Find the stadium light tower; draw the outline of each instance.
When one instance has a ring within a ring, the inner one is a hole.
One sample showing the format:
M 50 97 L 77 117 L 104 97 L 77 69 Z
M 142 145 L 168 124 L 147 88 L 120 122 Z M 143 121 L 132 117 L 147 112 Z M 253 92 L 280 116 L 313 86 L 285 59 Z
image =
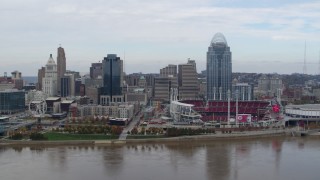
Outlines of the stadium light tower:
M 228 115 L 227 119 L 228 121 L 228 125 L 230 125 L 230 90 L 227 91 L 228 105 Z
M 236 98 L 236 126 L 238 126 L 238 102 L 239 92 L 237 89 L 235 93 L 237 94 L 235 94 Z

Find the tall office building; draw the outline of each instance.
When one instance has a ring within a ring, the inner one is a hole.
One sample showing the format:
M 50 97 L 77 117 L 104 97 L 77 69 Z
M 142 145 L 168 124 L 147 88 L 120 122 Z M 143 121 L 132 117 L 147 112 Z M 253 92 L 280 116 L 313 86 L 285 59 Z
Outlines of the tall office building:
M 21 72 L 17 71 L 13 71 L 11 74 L 13 75 L 11 77 L 15 84 L 15 88 L 19 90 L 21 90 L 24 85 L 24 80 L 22 78 Z
M 43 79 L 45 76 L 45 67 L 41 67 L 41 69 L 38 69 L 38 79 L 37 86 L 37 90 L 42 90 L 42 83 Z
M 90 78 L 93 79 L 97 79 L 98 77 L 102 77 L 102 63 L 98 62 L 100 63 L 92 63 L 90 69 Z
M 75 96 L 80 96 L 80 87 L 82 83 L 81 78 L 76 78 L 75 81 Z
M 14 89 L 7 89 L 3 91 L 0 91 L 0 114 L 11 114 L 25 111 L 25 91 L 22 91 Z
M 85 92 L 86 96 L 91 104 L 98 104 L 99 102 L 99 91 L 97 90 L 101 89 L 102 86 L 103 88 L 103 80 L 101 76 L 99 80 L 99 78 L 95 79 L 85 79 Z
M 189 57 L 188 60 L 187 64 L 191 64 L 197 73 L 196 63 L 195 60 L 191 60 Z
M 57 94 L 57 66 L 55 62 L 52 57 L 52 54 L 50 54 L 50 57 L 46 65 L 45 70 L 45 76 L 42 80 L 42 91 L 49 96 L 56 96 Z
M 246 83 L 234 83 L 232 84 L 233 88 L 232 86 L 233 93 L 232 91 L 233 96 L 233 100 L 236 100 L 238 98 L 239 101 L 249 101 L 253 100 L 253 85 Z
M 103 86 L 101 89 L 100 104 L 105 105 L 109 105 L 109 103 L 114 102 L 123 102 L 124 100 L 122 94 L 123 71 L 123 61 L 115 54 L 108 54 L 104 59 L 102 63 Z
M 14 81 L 11 77 L 7 77 L 6 71 L 3 77 L 0 77 L 0 91 L 6 90 L 9 89 L 14 89 L 15 85 Z
M 63 78 L 62 76 L 60 83 L 61 81 L 60 88 L 61 86 L 60 93 L 60 97 L 66 97 L 70 96 L 71 90 L 71 86 L 70 77 L 68 76 L 64 76 Z
M 170 64 L 164 68 L 160 69 L 160 76 L 163 77 L 176 77 L 177 75 L 177 65 L 174 65 Z
M 282 94 L 283 84 L 282 85 L 282 80 L 280 76 L 276 74 L 274 74 L 270 79 L 270 92 L 273 94 L 271 95 L 278 96 L 278 93 Z
M 228 96 L 228 90 L 230 90 L 230 95 L 232 91 L 232 56 L 231 52 L 224 35 L 220 33 L 216 33 L 213 38 L 209 47 L 208 46 L 207 59 L 207 64 L 206 68 L 207 72 L 207 100 L 227 100 Z
M 61 79 L 61 83 L 60 88 L 61 86 L 60 92 L 60 96 L 63 97 L 67 97 L 71 96 L 71 97 L 75 96 L 75 76 L 74 74 L 70 74 L 66 73 Z
M 144 74 L 138 73 L 135 73 L 131 74 L 125 76 L 125 81 L 128 86 L 138 86 L 139 84 L 139 83 L 141 76 L 144 76 L 145 80 L 146 80 L 147 86 L 154 86 L 154 78 L 160 75 L 158 74 Z
M 268 76 L 264 74 L 258 80 L 258 88 L 259 92 L 263 95 L 272 96 L 270 97 L 277 96 L 277 95 L 280 90 L 281 94 L 282 92 L 283 87 L 282 80 L 279 75 L 275 74 L 271 75 Z
M 169 65 L 165 67 L 160 69 L 160 77 L 155 77 L 154 82 L 153 95 L 153 99 L 159 101 L 169 101 L 170 99 L 170 93 L 172 88 L 177 88 L 178 86 L 177 67 L 177 65 L 175 65 L 169 64 Z
M 177 88 L 178 86 L 177 81 L 177 77 L 174 77 L 171 76 L 167 77 L 156 77 L 154 80 L 154 95 L 153 100 L 160 101 L 170 101 L 170 93 L 172 88 Z
M 180 100 L 189 99 L 194 99 L 198 98 L 199 90 L 199 86 L 197 76 L 196 68 L 196 64 L 194 60 L 188 60 L 188 63 L 184 64 L 179 64 L 178 67 L 178 78 L 179 94 L 179 98 Z
M 57 50 L 57 79 L 58 83 L 57 88 L 58 94 L 62 93 L 60 92 L 61 88 L 61 78 L 63 77 L 66 72 L 66 59 L 64 49 L 61 47 L 60 46 Z

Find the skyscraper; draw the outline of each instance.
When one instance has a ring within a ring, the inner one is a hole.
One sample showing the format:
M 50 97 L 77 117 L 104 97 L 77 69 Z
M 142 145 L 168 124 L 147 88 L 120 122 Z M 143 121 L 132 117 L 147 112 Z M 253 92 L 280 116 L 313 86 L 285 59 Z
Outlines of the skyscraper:
M 50 57 L 46 65 L 45 70 L 45 76 L 42 80 L 42 91 L 49 96 L 53 96 L 57 95 L 57 66 L 55 62 L 52 57 L 52 54 L 50 54 Z
M 162 101 L 170 101 L 170 96 L 171 88 L 177 88 L 178 86 L 177 81 L 177 77 L 169 76 L 167 77 L 156 77 L 154 80 L 154 95 L 153 100 Z
M 170 77 L 168 76 L 172 77 L 176 77 L 177 75 L 177 65 L 170 64 L 164 68 L 160 69 L 160 76 L 163 77 Z
M 207 73 L 207 100 L 227 100 L 228 96 L 227 93 L 229 89 L 231 93 L 232 91 L 231 86 L 232 88 L 232 56 L 231 52 L 224 35 L 220 33 L 216 33 L 213 38 L 209 47 L 208 46 L 207 59 L 207 67 L 206 65 Z
M 196 68 L 196 64 L 194 60 L 188 60 L 188 63 L 184 64 L 179 64 L 178 67 L 178 78 L 179 94 L 179 98 L 180 100 L 187 99 L 194 99 L 198 98 L 199 91 L 198 78 Z
M 92 63 L 90 69 L 90 78 L 93 79 L 97 79 L 100 75 L 102 78 L 102 63 L 98 62 L 100 63 Z
M 42 90 L 42 83 L 43 79 L 45 76 L 45 67 L 41 67 L 41 69 L 38 69 L 38 79 L 37 86 L 37 90 Z
M 101 89 L 101 96 L 100 103 L 104 105 L 106 104 L 107 105 L 111 102 L 122 102 L 123 100 L 122 91 L 121 86 L 122 88 L 123 76 L 123 61 L 115 54 L 108 54 L 104 59 L 102 63 L 103 86 Z
M 165 101 L 169 101 L 170 99 L 170 93 L 172 88 L 177 88 L 178 86 L 177 67 L 177 65 L 169 64 L 169 65 L 165 67 L 160 69 L 160 77 L 156 77 L 154 80 L 154 88 L 153 92 L 154 100 Z
M 61 79 L 61 83 L 60 96 L 62 97 L 66 97 L 71 96 L 71 97 L 75 95 L 75 74 L 70 74 L 66 73 Z
M 282 80 L 279 75 L 275 74 L 267 76 L 268 75 L 262 75 L 258 80 L 258 87 L 259 93 L 265 95 L 273 97 L 278 95 L 277 94 L 280 90 L 282 93 L 282 89 L 283 87 Z
M 58 94 L 60 94 L 61 88 L 61 79 L 64 75 L 66 72 L 66 59 L 64 49 L 61 47 L 60 46 L 57 50 L 57 78 L 58 84 L 57 88 Z
M 14 82 L 15 84 L 15 88 L 19 90 L 21 90 L 24 84 L 24 81 L 21 75 L 21 72 L 17 71 L 14 71 L 10 74 L 12 74 L 11 78 Z

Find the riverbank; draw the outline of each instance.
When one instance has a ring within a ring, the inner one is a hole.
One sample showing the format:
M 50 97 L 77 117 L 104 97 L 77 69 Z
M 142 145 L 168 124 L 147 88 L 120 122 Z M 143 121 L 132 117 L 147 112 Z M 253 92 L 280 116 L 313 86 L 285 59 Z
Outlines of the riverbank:
M 238 132 L 234 132 L 229 134 L 218 132 L 215 134 L 204 135 L 186 136 L 172 137 L 168 138 L 148 139 L 131 139 L 126 141 L 126 143 L 148 143 L 165 142 L 169 142 L 190 141 L 198 141 L 219 140 L 238 139 L 259 138 L 277 136 L 286 136 L 286 132 L 283 130 L 269 130 L 267 131 L 254 131 Z
M 215 134 L 202 135 L 188 136 L 171 137 L 165 138 L 161 138 L 139 139 L 113 140 L 76 140 L 54 141 L 36 141 L 4 140 L 0 140 L 0 146 L 6 146 L 21 145 L 25 146 L 42 145 L 52 145 L 56 146 L 63 145 L 61 146 L 68 145 L 119 145 L 123 144 L 144 143 L 160 143 L 169 142 L 192 141 L 197 141 L 220 140 L 236 139 L 253 138 L 259 138 L 277 136 L 286 136 L 286 130 L 267 130 L 265 131 L 256 131 L 234 132 L 229 134 L 218 132 Z

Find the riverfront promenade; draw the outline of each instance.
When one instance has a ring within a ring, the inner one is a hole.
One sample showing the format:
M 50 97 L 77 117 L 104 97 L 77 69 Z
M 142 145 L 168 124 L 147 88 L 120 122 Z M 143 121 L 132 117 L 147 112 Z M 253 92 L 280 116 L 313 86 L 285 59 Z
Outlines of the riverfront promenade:
M 288 135 L 287 130 L 279 129 L 277 130 L 272 130 L 252 131 L 237 132 L 227 133 L 222 133 L 219 131 L 214 134 L 208 134 L 189 136 L 184 136 L 172 137 L 164 138 L 144 139 L 132 139 L 126 140 L 126 143 L 143 142 L 164 142 L 185 141 L 189 141 L 214 140 L 222 140 L 233 139 L 254 138 L 278 136 L 285 136 L 287 133 Z
M 157 143 L 157 142 L 161 143 L 170 142 L 191 141 L 212 140 L 212 141 L 217 140 L 252 138 L 259 138 L 277 136 L 284 136 L 290 132 L 286 129 L 267 129 L 269 130 L 253 131 L 236 132 L 228 133 L 223 133 L 219 131 L 214 134 L 208 134 L 189 136 L 170 137 L 166 138 L 155 138 L 141 139 L 109 140 L 76 140 L 54 141 L 38 141 L 16 140 L 0 140 L 0 146 L 21 145 L 26 145 L 24 146 L 33 145 L 111 145 L 131 143 Z

